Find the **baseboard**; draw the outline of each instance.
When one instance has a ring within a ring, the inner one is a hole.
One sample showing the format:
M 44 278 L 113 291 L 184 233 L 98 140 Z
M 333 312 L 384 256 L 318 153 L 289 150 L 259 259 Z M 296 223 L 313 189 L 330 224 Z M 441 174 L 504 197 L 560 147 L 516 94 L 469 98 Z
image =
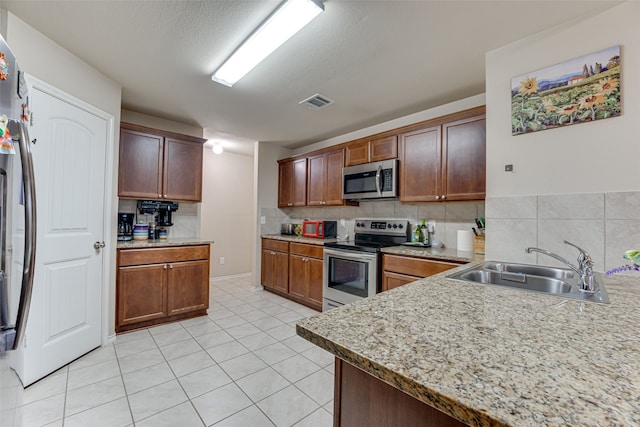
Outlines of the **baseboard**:
M 214 282 L 219 281 L 233 279 L 251 277 L 253 273 L 249 272 L 248 273 L 244 273 L 232 275 L 213 277 L 210 278 L 210 282 Z

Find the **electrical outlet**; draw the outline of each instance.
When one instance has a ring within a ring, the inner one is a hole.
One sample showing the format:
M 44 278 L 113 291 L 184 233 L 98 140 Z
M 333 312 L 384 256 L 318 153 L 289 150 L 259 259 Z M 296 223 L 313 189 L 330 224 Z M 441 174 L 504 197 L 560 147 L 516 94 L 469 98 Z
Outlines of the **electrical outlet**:
M 428 232 L 433 233 L 435 232 L 436 222 L 435 220 L 429 220 L 431 221 L 427 221 L 427 228 Z
M 260 219 L 260 224 L 266 224 L 266 218 L 265 216 L 261 216 Z
M 512 164 L 506 164 L 505 167 L 505 172 L 514 172 L 514 165 Z
M 225 257 L 220 257 L 219 261 L 220 265 L 224 265 L 225 263 Z

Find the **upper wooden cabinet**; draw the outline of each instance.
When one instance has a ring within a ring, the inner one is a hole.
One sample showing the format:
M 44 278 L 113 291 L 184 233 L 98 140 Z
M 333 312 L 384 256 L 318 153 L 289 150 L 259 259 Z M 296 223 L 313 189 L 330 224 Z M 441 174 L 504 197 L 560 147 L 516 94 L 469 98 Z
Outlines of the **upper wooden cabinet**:
M 342 198 L 342 170 L 344 163 L 344 153 L 342 148 L 340 149 L 331 151 L 316 155 L 308 158 L 307 204 L 307 206 L 318 206 L 341 205 L 345 204 Z
M 307 176 L 307 158 L 302 159 L 290 160 L 279 163 L 279 180 L 278 203 L 278 207 L 306 206 Z
M 397 135 L 388 136 L 372 139 L 364 139 L 348 143 L 345 150 L 345 166 L 349 166 L 384 160 L 397 158 L 398 153 L 397 148 Z
M 483 114 L 438 125 L 423 128 L 401 134 L 399 138 L 400 180 L 400 202 L 408 202 L 479 200 L 485 198 L 486 165 L 486 136 L 485 115 Z
M 180 201 L 190 201 L 199 202 L 202 198 L 202 179 L 203 147 L 204 139 L 157 130 L 141 126 L 121 122 L 120 140 L 118 196 L 125 198 L 148 199 L 166 199 Z

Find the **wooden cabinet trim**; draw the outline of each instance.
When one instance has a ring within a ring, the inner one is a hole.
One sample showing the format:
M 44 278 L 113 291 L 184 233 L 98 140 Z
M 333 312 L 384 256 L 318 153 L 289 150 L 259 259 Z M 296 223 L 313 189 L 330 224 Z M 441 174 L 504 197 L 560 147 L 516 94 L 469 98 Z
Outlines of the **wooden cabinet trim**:
M 188 141 L 195 143 L 203 144 L 207 141 L 206 139 L 184 134 L 161 130 L 162 129 L 152 128 L 148 127 L 127 122 L 121 122 L 119 127 L 126 129 L 146 133 L 156 134 L 164 137 Z
M 349 143 L 345 146 L 345 166 L 350 166 L 362 164 L 369 162 L 369 140 L 358 140 L 353 142 Z

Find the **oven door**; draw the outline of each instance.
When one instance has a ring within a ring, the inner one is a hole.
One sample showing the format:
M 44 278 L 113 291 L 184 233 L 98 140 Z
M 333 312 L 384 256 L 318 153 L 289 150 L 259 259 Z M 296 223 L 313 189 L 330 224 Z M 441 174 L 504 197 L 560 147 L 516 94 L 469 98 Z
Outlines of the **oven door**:
M 347 304 L 376 294 L 378 282 L 378 254 L 374 253 L 324 248 L 323 297 L 325 301 L 324 306 L 331 305 L 331 302 L 339 304 Z

